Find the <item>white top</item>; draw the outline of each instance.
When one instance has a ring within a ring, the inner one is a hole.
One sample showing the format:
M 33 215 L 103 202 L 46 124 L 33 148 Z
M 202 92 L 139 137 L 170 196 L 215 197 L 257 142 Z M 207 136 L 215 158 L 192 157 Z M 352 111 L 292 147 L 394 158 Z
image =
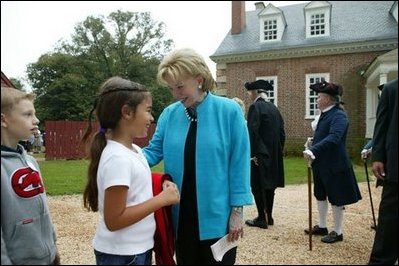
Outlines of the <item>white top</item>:
M 316 115 L 314 119 L 311 123 L 312 130 L 315 131 L 317 128 L 317 126 L 321 113 L 323 113 L 328 111 L 334 107 L 336 105 L 331 105 L 329 106 L 322 111 L 321 111 L 322 112 Z M 320 111 L 319 109 L 317 110 Z
M 318 122 L 320 117 L 320 114 L 316 115 L 314 119 L 311 123 L 312 130 L 315 131 L 317 127 Z
M 117 186 L 121 185 L 129 187 L 127 198 L 127 206 L 133 206 L 148 200 L 153 197 L 151 171 L 149 166 L 142 152 L 141 148 L 134 144 L 132 146 L 136 152 L 127 148 L 121 144 L 115 141 L 107 140 L 107 144 L 101 155 L 97 174 L 98 196 L 98 204 L 100 216 L 99 222 L 97 226 L 95 236 L 93 240 L 93 247 L 98 251 L 105 253 L 119 255 L 133 255 L 142 253 L 154 247 L 154 241 L 153 239 L 156 227 L 154 215 L 153 213 L 149 215 L 140 221 L 132 225 L 116 231 L 112 232 L 107 229 L 104 219 L 104 194 L 106 189 L 112 186 Z

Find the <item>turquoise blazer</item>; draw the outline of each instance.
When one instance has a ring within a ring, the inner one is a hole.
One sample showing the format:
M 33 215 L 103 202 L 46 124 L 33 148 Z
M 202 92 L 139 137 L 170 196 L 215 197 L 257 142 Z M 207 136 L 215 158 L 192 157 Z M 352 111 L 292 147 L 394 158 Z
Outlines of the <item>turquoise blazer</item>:
M 196 169 L 196 183 L 200 239 L 203 240 L 222 237 L 227 233 L 230 213 L 232 207 L 252 204 L 252 196 L 250 188 L 250 148 L 249 137 L 245 119 L 239 106 L 233 100 L 208 93 L 205 99 L 197 108 L 197 120 Z M 184 150 L 186 138 L 190 123 L 184 112 L 185 106 L 180 102 L 175 102 L 164 109 L 158 120 L 155 132 L 148 146 L 142 149 L 151 167 L 164 160 L 164 171 L 172 176 L 173 180 L 181 191 L 183 178 Z M 179 204 L 175 204 L 172 209 L 173 222 L 176 234 L 179 210 Z

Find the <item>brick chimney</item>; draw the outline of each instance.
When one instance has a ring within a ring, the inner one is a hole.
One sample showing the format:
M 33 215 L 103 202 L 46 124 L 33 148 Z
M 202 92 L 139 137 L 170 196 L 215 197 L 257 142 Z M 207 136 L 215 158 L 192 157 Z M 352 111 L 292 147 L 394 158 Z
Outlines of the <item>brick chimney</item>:
M 240 34 L 243 29 L 246 25 L 245 12 L 245 1 L 232 1 L 232 23 L 231 34 Z
M 255 5 L 256 10 L 258 10 L 262 9 L 262 11 L 265 7 L 265 6 L 263 2 L 256 2 Z

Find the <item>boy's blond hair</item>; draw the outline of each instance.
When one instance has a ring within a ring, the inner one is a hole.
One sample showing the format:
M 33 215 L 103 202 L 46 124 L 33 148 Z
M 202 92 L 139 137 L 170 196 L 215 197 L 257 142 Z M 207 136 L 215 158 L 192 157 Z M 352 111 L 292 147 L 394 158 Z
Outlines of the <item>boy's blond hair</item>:
M 21 100 L 25 99 L 29 100 L 34 101 L 36 95 L 32 93 L 27 93 L 23 91 L 10 87 L 1 87 L 1 113 L 9 113 L 15 105 L 19 103 Z

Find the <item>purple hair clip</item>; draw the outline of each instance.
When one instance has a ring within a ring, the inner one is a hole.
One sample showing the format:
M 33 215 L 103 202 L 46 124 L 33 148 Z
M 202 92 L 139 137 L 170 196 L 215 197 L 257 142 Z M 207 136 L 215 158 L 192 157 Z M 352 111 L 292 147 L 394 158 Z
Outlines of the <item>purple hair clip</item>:
M 100 128 L 99 132 L 103 134 L 105 134 L 107 130 L 106 128 L 100 127 Z

